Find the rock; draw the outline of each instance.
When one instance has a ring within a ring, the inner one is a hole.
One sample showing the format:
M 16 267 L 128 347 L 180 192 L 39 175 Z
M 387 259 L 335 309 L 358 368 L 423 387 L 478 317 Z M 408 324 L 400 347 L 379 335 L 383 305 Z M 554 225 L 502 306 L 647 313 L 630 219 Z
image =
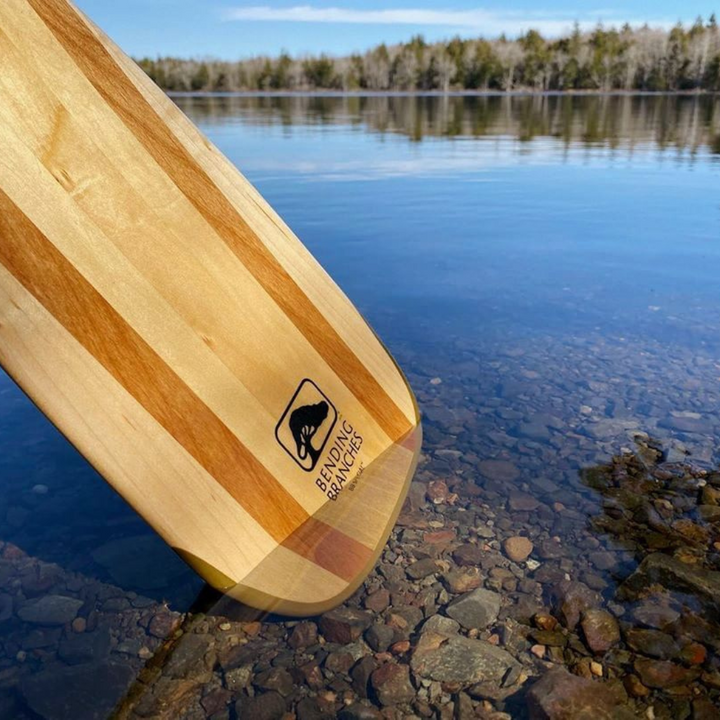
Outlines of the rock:
M 453 553 L 453 560 L 461 567 L 467 566 L 472 567 L 476 567 L 480 566 L 485 553 L 478 545 L 470 544 L 466 544 L 456 549 Z
M 482 475 L 492 480 L 506 483 L 510 483 L 517 479 L 520 475 L 520 471 L 512 462 L 501 460 L 485 460 L 477 463 L 477 468 Z
M 618 624 L 614 616 L 605 610 L 597 609 L 589 609 L 584 613 L 581 625 L 588 646 L 595 654 L 603 654 L 618 643 L 620 640 L 620 632 Z
M 636 675 L 632 674 L 624 675 L 623 684 L 625 689 L 629 696 L 637 698 L 646 697 L 651 694 L 651 690 L 644 685 Z
M 364 605 L 369 610 L 376 613 L 382 613 L 390 604 L 390 596 L 389 591 L 385 588 L 381 588 L 365 598 Z
M 665 428 L 677 431 L 677 432 L 695 434 L 711 434 L 713 431 L 713 425 L 708 420 L 701 417 L 696 417 L 694 413 L 690 416 L 682 415 L 677 416 L 672 414 L 657 423 L 659 426 Z
M 305 621 L 297 624 L 293 629 L 288 639 L 288 644 L 294 649 L 305 648 L 309 646 L 314 645 L 317 641 L 318 636 L 316 623 Z
M 446 612 L 449 617 L 459 622 L 461 626 L 467 629 L 477 628 L 482 629 L 486 628 L 497 619 L 501 605 L 501 596 L 497 593 L 480 588 L 461 596 L 448 605 Z
M 70 597 L 58 595 L 47 595 L 35 601 L 27 603 L 20 608 L 18 614 L 23 621 L 34 624 L 53 626 L 72 622 L 83 604 L 82 600 Z
M 516 672 L 520 667 L 516 660 L 506 651 L 482 640 L 471 639 L 457 635 L 448 635 L 429 631 L 422 634 L 411 660 L 411 667 L 416 674 L 424 678 L 441 682 L 456 683 L 467 686 L 483 682 L 501 682 L 510 671 Z
M 531 687 L 526 696 L 527 706 L 530 720 L 632 720 L 636 715 L 627 708 L 622 707 L 622 700 L 603 683 L 573 675 L 560 666 L 546 673 Z
M 134 671 L 130 666 L 113 662 L 103 662 L 99 664 L 78 665 L 71 667 L 54 665 L 35 674 L 27 675 L 22 679 L 19 689 L 24 699 L 33 712 L 46 720 L 105 720 L 122 697 L 134 678 Z
M 529 557 L 533 550 L 533 543 L 527 538 L 519 536 L 515 536 L 507 539 L 503 545 L 505 552 L 509 559 L 515 562 L 523 562 Z
M 232 692 L 236 693 L 248 687 L 252 678 L 252 665 L 244 665 L 246 666 L 237 667 L 231 670 L 226 670 L 224 673 L 225 684 Z
M 415 698 L 415 691 L 410 681 L 409 669 L 408 665 L 400 665 L 392 663 L 386 663 L 372 673 L 371 683 L 382 706 L 410 703 Z
M 430 617 L 423 625 L 421 629 L 421 633 L 431 632 L 449 635 L 458 633 L 460 629 L 460 624 L 455 620 L 437 614 Z
M 212 675 L 211 670 L 215 661 L 215 654 L 213 650 L 213 639 L 211 635 L 190 633 L 182 637 L 181 641 L 176 644 L 166 661 L 163 669 L 165 675 L 171 678 L 195 680 L 199 682 L 208 682 Z
M 296 709 L 296 716 L 297 720 L 332 720 L 336 717 L 335 713 L 331 713 L 322 707 L 320 699 L 316 698 L 306 698 L 297 703 Z
M 407 567 L 406 572 L 409 578 L 416 581 L 438 572 L 438 567 L 435 561 L 431 558 L 427 558 L 413 563 Z
M 522 423 L 518 426 L 517 431 L 518 436 L 527 438 L 532 440 L 545 441 L 549 440 L 551 436 L 549 428 L 541 422 L 533 421 L 530 422 Z
M 429 483 L 426 492 L 428 500 L 429 500 L 435 505 L 445 503 L 449 495 L 449 489 L 446 483 L 442 480 L 436 480 Z
M 111 645 L 111 637 L 109 627 L 103 626 L 92 632 L 79 634 L 75 633 L 65 637 L 60 643 L 58 650 L 58 656 L 67 663 L 71 665 L 93 662 L 97 662 L 105 658 L 109 654 Z
M 383 624 L 374 624 L 365 632 L 365 639 L 369 646 L 376 652 L 385 652 L 394 640 L 395 632 L 393 628 Z
M 695 642 L 691 642 L 684 646 L 676 657 L 684 663 L 691 665 L 700 665 L 704 664 L 707 658 L 707 648 L 700 643 Z
M 478 568 L 474 567 L 460 570 L 455 569 L 443 575 L 443 582 L 448 591 L 454 594 L 466 593 L 472 590 L 479 588 L 482 584 L 483 578 Z
M 177 615 L 168 611 L 160 611 L 154 615 L 149 624 L 148 629 L 149 633 L 153 636 L 163 640 L 169 637 L 180 624 L 180 617 Z
M 632 628 L 625 633 L 625 640 L 630 648 L 644 655 L 654 658 L 667 660 L 673 658 L 679 654 L 680 649 L 673 637 L 659 630 L 649 629 Z
M 695 595 L 716 618 L 720 618 L 720 572 L 693 565 L 689 565 L 662 553 L 654 553 L 644 558 L 638 569 L 619 587 L 623 597 L 635 598 L 653 584 L 659 584 L 670 589 Z
M 450 528 L 429 532 L 425 532 L 423 535 L 423 541 L 426 545 L 447 546 L 457 538 L 457 532 L 454 528 Z
M 513 490 L 510 494 L 508 501 L 508 507 L 512 510 L 516 510 L 519 512 L 531 512 L 537 509 L 540 502 L 537 498 L 527 494 L 518 490 Z
M 601 604 L 601 598 L 597 592 L 593 591 L 586 585 L 578 581 L 563 580 L 553 589 L 552 593 L 555 600 L 555 606 L 558 615 L 568 629 L 574 630 L 578 624 L 582 613 Z
M 372 674 L 378 666 L 374 658 L 370 656 L 365 656 L 359 660 L 352 669 L 350 673 L 353 688 L 359 697 L 363 698 L 367 698 L 370 679 Z
M 353 657 L 349 652 L 331 652 L 325 660 L 325 668 L 330 671 L 336 674 L 346 674 L 353 665 L 354 661 Z
M 364 705 L 360 703 L 355 703 L 342 709 L 337 716 L 339 720 L 382 720 L 383 717 L 377 709 L 369 705 Z
M 632 617 L 639 623 L 647 626 L 651 628 L 662 629 L 678 620 L 680 615 L 677 611 L 665 605 L 659 605 L 651 603 L 645 603 L 634 608 L 631 613 Z
M 321 618 L 319 623 L 320 629 L 327 641 L 343 644 L 349 644 L 359 639 L 362 634 L 372 623 L 372 617 L 369 613 L 351 608 L 343 607 L 326 613 Z
M 707 698 L 700 698 L 693 701 L 693 720 L 717 720 L 718 716 L 718 705 L 714 702 Z
M 661 689 L 688 685 L 697 679 L 701 673 L 699 667 L 687 668 L 668 661 L 660 660 L 652 660 L 644 658 L 639 658 L 635 660 L 634 668 L 644 685 L 653 688 Z
M 286 697 L 292 694 L 294 687 L 293 679 L 289 672 L 283 668 L 273 668 L 261 673 L 254 679 L 253 684 L 257 687 L 263 690 L 274 691 L 278 692 L 281 696 Z
M 87 627 L 87 623 L 86 619 L 81 617 L 77 617 L 76 619 L 72 621 L 71 625 L 72 629 L 75 633 L 84 633 Z
M 235 706 L 235 710 L 238 720 L 281 720 L 285 713 L 286 707 L 285 700 L 276 692 L 267 692 L 251 698 L 244 697 L 236 702 Z
M 200 703 L 207 716 L 210 717 L 225 710 L 230 703 L 232 695 L 230 691 L 224 688 L 216 688 L 203 697 Z

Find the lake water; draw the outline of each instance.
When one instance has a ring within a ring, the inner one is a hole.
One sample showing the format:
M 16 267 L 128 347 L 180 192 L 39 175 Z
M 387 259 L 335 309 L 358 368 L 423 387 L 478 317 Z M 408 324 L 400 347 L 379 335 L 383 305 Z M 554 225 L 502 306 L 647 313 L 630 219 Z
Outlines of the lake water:
M 430 509 L 466 537 L 469 531 L 457 508 L 487 529 L 488 550 L 501 553 L 506 539 L 520 534 L 534 541 L 531 565 L 489 567 L 486 586 L 502 592 L 518 608 L 564 603 L 551 595 L 564 575 L 603 597 L 600 606 L 626 622 L 634 611 L 627 594 L 615 592 L 645 557 L 658 550 L 706 572 L 720 570 L 720 515 L 709 509 L 720 505 L 720 481 L 710 471 L 719 465 L 720 388 L 720 100 L 712 97 L 591 96 L 583 97 L 327 97 L 179 97 L 176 102 L 262 192 L 365 315 L 403 367 L 418 397 L 425 420 L 425 459 L 417 477 L 422 484 L 444 480 L 461 500 Z M 1 598 L 76 594 L 85 604 L 79 613 L 111 629 L 108 648 L 58 652 L 69 630 L 6 619 L 0 674 L 0 699 L 20 718 L 33 691 L 16 687 L 50 662 L 76 667 L 108 660 L 138 672 L 143 648 L 154 650 L 163 633 L 128 632 L 127 617 L 166 600 L 174 612 L 188 609 L 202 586 L 86 464 L 5 376 L 0 374 L 0 514 L 5 557 L 0 566 Z M 699 673 L 631 701 L 676 713 L 695 697 L 717 702 L 720 639 L 698 667 L 716 680 L 699 681 Z M 603 660 L 605 676 L 651 678 L 634 653 L 693 669 L 679 654 L 699 633 L 649 624 L 678 644 L 678 656 L 648 652 L 623 629 L 622 657 Z M 667 597 L 655 604 L 679 611 L 684 602 L 705 623 L 719 611 L 691 582 L 683 585 L 660 573 Z M 532 661 L 587 665 L 592 653 L 557 648 L 545 637 Z M 641 483 L 632 487 L 652 500 L 645 507 L 627 499 L 620 479 L 629 474 Z M 402 553 L 403 537 L 411 546 L 420 530 L 408 524 L 392 550 Z M 631 452 L 639 452 L 640 465 L 627 468 Z M 676 692 L 695 683 L 696 693 Z

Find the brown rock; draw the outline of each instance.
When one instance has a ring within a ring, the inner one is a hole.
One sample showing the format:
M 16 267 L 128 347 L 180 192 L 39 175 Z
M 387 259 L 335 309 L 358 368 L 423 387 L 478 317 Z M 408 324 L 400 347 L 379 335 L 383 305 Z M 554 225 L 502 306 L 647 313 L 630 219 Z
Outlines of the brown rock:
M 644 655 L 655 658 L 662 659 L 671 659 L 678 655 L 680 649 L 677 643 L 671 635 L 658 630 L 653 629 L 631 628 L 625 634 L 625 640 L 630 648 Z
M 288 639 L 288 644 L 294 649 L 304 648 L 313 645 L 317 642 L 317 625 L 312 622 L 305 621 L 297 624 L 293 629 Z
M 441 504 L 446 502 L 449 494 L 449 489 L 444 480 L 436 480 L 429 483 L 427 489 L 427 498 L 434 504 Z
M 558 620 L 551 615 L 545 613 L 538 613 L 534 616 L 533 620 L 536 626 L 537 627 L 542 630 L 549 630 L 551 631 L 556 629 L 558 625 Z
M 372 617 L 369 613 L 351 608 L 340 608 L 326 613 L 321 617 L 319 625 L 322 633 L 328 641 L 343 644 L 348 644 L 357 640 L 372 622 Z
M 169 612 L 161 612 L 153 616 L 148 627 L 149 634 L 161 639 L 165 639 L 169 637 L 179 625 L 180 621 L 180 617 Z
M 292 677 L 288 671 L 283 668 L 271 668 L 271 669 L 261 673 L 254 679 L 253 684 L 258 688 L 269 691 L 276 691 L 285 698 L 293 693 L 294 684 Z
M 692 683 L 700 676 L 701 672 L 699 668 L 687 668 L 668 661 L 639 658 L 635 661 L 634 668 L 644 685 L 653 688 L 664 689 Z
M 526 699 L 530 720 L 630 720 L 636 716 L 630 710 L 622 706 L 622 700 L 603 683 L 572 675 L 562 667 L 551 669 L 532 686 L 527 694 Z
M 377 613 L 381 613 L 390 605 L 390 595 L 388 590 L 384 588 L 381 588 L 365 598 L 364 605 L 369 610 Z
M 545 613 L 537 613 L 533 619 L 535 626 L 541 630 L 554 630 L 558 625 L 557 619 L 552 616 Z
M 444 529 L 436 531 L 425 532 L 423 536 L 424 543 L 431 545 L 446 545 L 452 542 L 456 539 L 457 531 L 454 529 Z
M 573 631 L 578 624 L 582 613 L 601 604 L 601 596 L 586 585 L 578 581 L 562 580 L 553 591 L 557 613 L 567 628 Z
M 508 504 L 511 510 L 525 512 L 531 512 L 537 509 L 540 504 L 539 500 L 531 495 L 518 491 L 514 491 L 510 493 Z
M 588 646 L 595 654 L 603 654 L 618 643 L 620 640 L 620 632 L 618 624 L 614 616 L 605 610 L 597 609 L 589 609 L 584 613 L 581 625 Z
M 466 593 L 479 587 L 482 585 L 483 578 L 478 568 L 474 567 L 460 570 L 453 570 L 447 573 L 443 577 L 443 581 L 449 592 L 456 594 Z
M 527 538 L 520 536 L 513 536 L 504 541 L 504 550 L 509 559 L 515 562 L 523 562 L 529 557 L 533 550 L 533 543 Z
M 347 673 L 354 664 L 354 658 L 350 653 L 344 652 L 334 652 L 329 654 L 325 662 L 325 667 L 329 670 L 335 673 Z
M 267 692 L 251 698 L 243 698 L 237 701 L 235 709 L 238 720 L 280 720 L 285 713 L 286 707 L 285 701 L 277 692 Z
M 406 569 L 407 576 L 411 579 L 416 581 L 438 572 L 439 568 L 435 561 L 431 558 L 421 559 L 409 565 Z
M 638 698 L 643 697 L 647 697 L 652 691 L 644 685 L 636 675 L 632 674 L 628 674 L 623 679 L 623 684 L 629 696 Z
M 77 633 L 82 633 L 86 630 L 87 624 L 86 618 L 79 617 L 72 621 L 72 630 Z
M 373 657 L 369 656 L 365 656 L 359 660 L 350 672 L 353 688 L 360 698 L 368 698 L 368 687 L 372 673 L 376 670 L 377 664 Z
M 678 655 L 678 659 L 685 663 L 692 665 L 702 665 L 705 661 L 707 657 L 707 650 L 705 646 L 696 642 L 691 642 L 684 646 Z
M 453 553 L 453 559 L 457 565 L 463 567 L 465 566 L 476 567 L 480 566 L 485 553 L 480 546 L 473 544 L 466 544 L 456 549 Z
M 372 673 L 371 682 L 381 704 L 385 706 L 412 702 L 415 696 L 415 691 L 410 681 L 409 669 L 408 665 L 400 665 L 393 663 L 386 663 Z
M 304 678 L 307 685 L 313 690 L 317 690 L 324 686 L 324 680 L 322 672 L 319 667 L 318 663 L 316 661 L 312 661 L 303 665 L 299 668 Z
M 224 710 L 229 706 L 232 695 L 230 691 L 224 688 L 217 688 L 210 692 L 201 699 L 201 704 L 206 713 L 209 717 Z

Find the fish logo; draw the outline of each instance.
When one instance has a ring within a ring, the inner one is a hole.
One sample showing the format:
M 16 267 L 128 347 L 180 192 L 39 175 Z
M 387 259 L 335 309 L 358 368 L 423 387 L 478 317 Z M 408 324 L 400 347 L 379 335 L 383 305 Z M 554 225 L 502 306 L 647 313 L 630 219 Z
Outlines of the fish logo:
M 310 472 L 315 468 L 337 420 L 337 412 L 333 404 L 314 382 L 305 378 L 300 384 L 283 414 L 275 430 L 276 439 L 283 448 L 303 470 Z

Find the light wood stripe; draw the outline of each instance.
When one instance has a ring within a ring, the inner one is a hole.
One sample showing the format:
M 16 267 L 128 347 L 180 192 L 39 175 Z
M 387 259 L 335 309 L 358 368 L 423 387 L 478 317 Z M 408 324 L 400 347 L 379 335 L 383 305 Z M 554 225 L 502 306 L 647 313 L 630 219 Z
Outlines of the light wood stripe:
M 0 261 L 71 333 L 156 419 L 235 498 L 245 507 L 252 517 L 269 527 L 276 540 L 282 541 L 307 519 L 307 514 L 294 499 L 239 441 L 236 437 L 189 389 L 145 342 L 55 248 L 4 192 L 0 189 Z
M 159 164 L 253 274 L 270 295 L 369 411 L 392 440 L 400 438 L 411 428 L 410 421 L 389 396 L 383 387 L 351 351 L 327 320 L 309 300 L 286 271 L 251 230 L 243 219 L 206 173 L 171 132 L 88 27 L 72 5 L 63 0 L 27 0 L 65 48 L 104 99 L 133 132 Z
M 101 474 L 112 478 L 122 489 L 123 496 L 170 545 L 182 547 L 187 538 L 192 538 L 193 551 L 230 578 L 242 579 L 277 549 L 277 542 L 184 449 L 30 293 L 0 263 L 0 361 L 14 379 L 78 448 L 93 449 L 88 459 Z M 148 497 L 159 498 L 160 502 L 148 503 Z

